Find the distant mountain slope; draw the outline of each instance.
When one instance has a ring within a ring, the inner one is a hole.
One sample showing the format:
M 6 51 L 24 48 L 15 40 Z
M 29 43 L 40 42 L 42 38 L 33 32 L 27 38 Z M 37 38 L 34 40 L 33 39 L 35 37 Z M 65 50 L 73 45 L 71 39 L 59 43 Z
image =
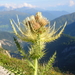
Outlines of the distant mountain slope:
M 47 44 L 46 49 L 47 50 L 46 53 L 47 53 L 43 59 L 41 60 L 44 62 L 46 62 L 48 59 L 49 61 L 49 59 L 53 54 L 55 51 L 57 52 L 56 59 L 54 66 L 58 67 L 63 70 L 66 71 L 64 70 L 68 71 L 68 70 L 72 72 L 75 72 L 75 66 L 74 68 L 75 64 L 75 37 L 73 37 L 66 35 L 62 35 L 61 37 L 53 42 Z
M 0 6 L 0 11 L 5 11 L 9 9 L 4 6 Z
M 62 25 L 67 21 L 67 25 L 72 23 L 75 22 L 75 11 L 74 13 L 68 14 L 57 18 L 51 21 L 51 26 L 55 21 L 56 23 L 56 28 L 60 27 Z
M 56 15 L 54 13 L 56 12 L 55 10 L 53 14 L 53 12 L 48 11 L 44 10 L 41 10 L 33 8 L 21 7 L 23 8 L 18 8 L 14 10 L 25 13 L 30 13 L 28 14 L 34 15 L 38 12 L 42 12 L 43 16 L 44 16 L 50 20 L 54 19 L 55 17 L 56 19 Z M 58 12 L 59 12 L 59 11 L 58 10 Z
M 6 32 L 1 32 L 0 30 L 0 42 L 2 45 L 3 49 L 7 50 L 12 53 L 18 53 L 18 51 L 14 41 L 14 40 L 13 36 L 14 37 L 18 39 L 18 41 L 23 48 L 25 47 L 26 50 L 28 48 L 26 47 L 27 45 L 28 44 L 22 41 L 18 38 L 12 33 Z
M 20 19 L 20 21 L 21 21 L 27 17 L 28 15 L 29 17 L 29 14 L 16 11 L 4 11 L 0 12 L 0 31 L 11 31 L 12 29 L 10 23 L 10 21 L 8 20 L 13 19 L 16 21 L 17 20 L 16 15 L 18 15 Z
M 72 23 L 66 26 L 65 31 L 64 29 L 64 33 L 72 36 L 75 36 L 75 22 Z
M 59 17 L 70 13 L 66 12 L 67 11 L 41 11 L 44 17 L 45 16 L 47 18 L 49 19 L 47 20 L 52 20 Z
M 23 12 L 28 13 L 32 15 L 33 15 L 37 12 L 42 12 L 43 16 L 47 17 L 50 21 L 51 20 L 61 16 L 62 15 L 68 14 L 68 12 L 64 11 L 52 11 L 46 10 L 40 9 L 42 10 L 35 8 L 30 8 L 24 7 L 15 9 L 14 10 L 21 12 L 25 13 Z
M 69 12 L 65 11 L 48 11 L 53 14 L 57 17 L 58 17 L 69 14 Z
M 6 32 L 0 32 L 0 42 L 2 45 L 2 47 L 10 52 L 10 51 L 13 52 L 17 50 L 17 48 L 16 47 L 13 39 L 14 35 L 10 33 Z
M 15 8 L 11 7 L 7 8 L 6 6 L 0 6 L 0 11 L 5 11 L 3 12 L 8 11 L 15 11 L 25 13 L 27 13 L 31 15 L 35 14 L 37 12 L 42 12 L 44 15 L 45 16 L 49 19 L 51 20 L 56 18 L 57 17 L 61 16 L 62 15 L 68 14 L 70 12 L 64 11 L 51 11 L 38 8 L 31 8 L 27 7 Z
M 39 11 L 32 9 L 34 10 L 28 9 L 26 11 L 26 7 L 23 13 L 23 10 L 21 13 L 22 8 L 17 9 L 19 10 L 14 9 L 16 10 L 4 11 L 0 11 L 0 31 L 12 31 L 11 24 L 10 26 L 10 21 L 8 20 L 13 19 L 17 22 L 16 19 L 17 21 L 16 14 L 19 16 L 20 21 L 21 21 L 27 17 L 31 15 L 35 15 L 37 11 L 38 12 Z M 51 14 L 51 11 L 41 11 L 43 15 L 44 16 L 49 20 L 54 18 L 55 16 L 53 13 L 52 15 L 53 11 Z M 58 12 L 64 14 L 62 12 L 58 11 Z M 55 14 L 57 11 L 54 11 Z M 23 7 L 23 9 L 24 9 L 24 8 Z M 21 10 L 20 11 L 20 9 L 21 9 Z
M 64 24 L 67 20 L 67 25 L 64 31 L 64 33 L 72 36 L 75 36 L 75 12 L 73 13 L 59 17 L 51 21 L 51 24 L 52 26 L 55 21 L 56 23 L 56 28 L 60 27 L 61 25 L 65 25 Z
M 46 47 L 46 56 L 45 54 L 44 58 L 42 58 L 41 62 L 47 62 L 50 57 L 52 56 L 55 51 L 57 52 L 56 61 L 54 65 L 55 66 L 59 67 L 59 68 L 64 70 L 68 70 L 72 71 L 70 72 L 75 71 L 75 67 L 74 69 L 75 63 L 74 64 L 75 60 L 75 37 L 73 37 L 63 34 L 61 37 L 53 42 L 47 44 Z M 18 53 L 18 51 L 13 39 L 13 37 L 14 35 L 10 33 L 6 32 L 0 32 L 0 42 L 2 43 L 2 47 L 10 52 L 11 54 L 12 55 L 16 57 L 20 58 L 19 54 L 15 54 L 14 52 Z M 25 50 L 28 50 L 28 44 L 24 42 L 23 42 L 20 40 L 18 40 L 22 46 Z

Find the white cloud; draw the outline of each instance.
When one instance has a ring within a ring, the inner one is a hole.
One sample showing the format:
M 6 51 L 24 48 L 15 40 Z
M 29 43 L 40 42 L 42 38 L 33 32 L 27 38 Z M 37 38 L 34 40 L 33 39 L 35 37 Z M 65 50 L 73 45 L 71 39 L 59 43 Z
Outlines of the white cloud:
M 26 3 L 25 3 L 18 5 L 17 8 L 26 7 L 33 8 L 37 7 L 36 6 Z
M 70 0 L 70 5 L 68 6 L 74 6 L 75 4 L 75 2 L 72 0 Z
M 56 3 L 58 4 L 49 5 L 49 7 L 54 7 L 66 5 L 63 3 Z
M 62 6 L 66 4 L 63 3 L 58 3 L 57 6 Z
M 9 4 L 5 3 L 7 4 L 0 4 L 0 6 L 4 6 L 8 8 L 12 7 L 13 9 L 17 8 L 26 7 L 33 8 L 38 7 L 27 3 L 19 4 Z

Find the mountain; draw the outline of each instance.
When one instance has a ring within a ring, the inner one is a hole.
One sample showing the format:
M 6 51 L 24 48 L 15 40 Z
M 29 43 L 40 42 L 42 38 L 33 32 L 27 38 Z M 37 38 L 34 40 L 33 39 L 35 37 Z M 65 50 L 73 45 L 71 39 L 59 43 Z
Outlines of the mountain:
M 25 13 L 23 12 L 28 13 L 30 13 L 28 14 L 34 15 L 35 13 L 40 11 L 41 13 L 42 11 L 43 16 L 47 17 L 50 21 L 51 20 L 61 16 L 62 15 L 68 14 L 70 12 L 62 11 L 50 11 L 41 9 L 35 8 L 21 7 L 23 8 L 18 8 L 13 10 L 19 11 Z
M 18 58 L 22 58 L 22 57 L 19 52 L 16 46 L 14 39 L 14 37 L 17 39 L 21 46 L 21 47 L 27 51 L 28 51 L 28 43 L 24 42 L 18 38 L 12 33 L 0 31 L 0 43 L 2 46 L 1 45 L 2 51 L 4 49 L 8 51 L 9 52 L 11 56 Z M 4 50 L 4 52 L 5 52 L 5 51 Z
M 18 12 L 28 13 L 32 15 L 33 14 L 34 14 L 40 10 L 35 9 L 35 8 L 23 7 L 21 8 L 17 8 L 13 10 L 16 11 L 20 11 Z
M 20 20 L 21 21 L 25 19 L 25 18 L 29 16 L 29 14 L 16 11 L 10 10 L 12 11 L 4 11 L 0 12 L 0 31 L 12 31 L 12 29 L 10 23 L 10 19 L 14 19 L 17 23 L 17 19 L 16 16 L 17 14 Z
M 52 18 L 50 20 L 56 19 L 54 19 L 64 15 L 66 15 L 70 13 L 66 11 L 42 11 L 42 13 L 44 13 L 45 15 L 48 15 L 46 16 L 47 18 L 49 17 Z M 50 16 L 48 16 L 49 14 Z M 48 16 L 48 17 L 47 16 Z
M 10 21 L 8 20 L 13 19 L 17 22 L 16 14 L 17 14 L 20 20 L 21 21 L 25 19 L 27 17 L 33 15 L 37 12 L 35 9 L 35 12 L 33 8 L 33 10 L 27 8 L 26 7 L 24 11 L 26 12 L 21 12 L 22 9 L 21 8 L 17 9 L 19 10 L 18 12 L 15 8 L 15 10 L 5 11 L 1 11 L 0 14 L 0 31 L 9 31 L 7 32 L 12 31 L 11 24 L 10 26 Z M 50 11 L 42 11 L 43 17 L 44 15 L 47 19 L 48 17 L 48 21 L 49 20 L 55 17 L 52 13 L 54 12 L 50 13 Z M 24 9 L 24 8 L 23 7 L 23 9 Z M 21 10 L 20 11 L 20 9 L 21 9 Z M 27 9 L 27 10 L 26 11 L 26 9 Z
M 27 43 L 24 42 L 19 39 L 12 33 L 6 32 L 1 32 L 0 30 L 0 42 L 2 45 L 3 49 L 7 50 L 12 53 L 18 53 L 18 51 L 14 41 L 14 38 L 13 37 L 17 38 L 19 42 L 22 47 L 25 46 L 23 47 L 27 48 L 26 45 L 27 47 Z
M 65 15 L 59 17 L 51 21 L 51 25 L 53 25 L 54 22 L 56 22 L 56 28 L 61 27 L 59 26 L 64 25 L 64 24 L 67 20 L 67 25 L 72 23 L 75 22 L 75 12 L 73 13 L 72 13 Z
M 24 7 L 23 8 L 19 8 L 14 10 L 19 11 L 24 13 L 28 13 L 32 15 L 34 15 L 38 12 L 42 12 L 43 16 L 49 19 L 50 20 L 54 19 L 55 18 L 57 17 L 49 11 L 41 11 L 40 9 L 40 11 L 36 9 L 27 9 Z
M 4 6 L 0 6 L 0 11 L 5 11 L 7 8 Z
M 64 29 L 64 33 L 72 36 L 75 36 L 75 22 L 72 23 L 66 26 L 65 31 Z
M 57 18 L 51 21 L 50 23 L 52 26 L 55 21 L 56 23 L 56 28 L 60 27 L 61 25 L 65 25 L 64 24 L 67 20 L 67 25 L 64 31 L 64 33 L 72 36 L 75 36 L 75 11 L 74 13 L 68 14 Z
M 55 17 L 55 18 L 65 15 L 69 14 L 69 12 L 65 11 L 48 11 L 56 16 Z
M 38 11 L 42 12 L 43 16 L 47 17 L 50 21 L 51 20 L 55 18 L 55 15 L 50 12 L 51 11 L 46 11 L 33 8 L 21 7 L 23 8 L 19 8 L 15 9 L 14 10 L 25 13 L 30 13 L 28 14 L 34 15 L 38 12 L 40 12 Z
M 74 69 L 75 63 L 74 64 L 75 60 L 75 37 L 73 37 L 68 35 L 62 34 L 64 35 L 60 35 L 62 36 L 58 39 L 52 42 L 47 44 L 46 47 L 46 55 L 39 61 L 42 62 L 47 62 L 52 55 L 53 55 L 55 51 L 57 52 L 56 59 L 55 63 L 54 64 L 55 67 L 58 67 L 62 70 L 67 71 L 71 71 L 71 72 L 75 71 L 75 67 Z M 12 56 L 19 58 L 21 58 L 21 56 L 20 56 L 16 46 L 14 42 L 13 36 L 14 37 L 16 37 L 23 48 L 23 49 L 28 51 L 28 47 L 29 45 L 25 42 L 24 42 L 17 38 L 14 34 L 7 32 L 0 32 L 0 41 L 2 45 L 2 46 L 4 49 L 9 51 Z
M 63 70 L 61 71 L 66 71 L 75 72 L 75 66 L 74 68 L 75 64 L 75 37 L 74 37 L 67 35 L 63 34 L 61 37 L 53 42 L 47 44 L 46 47 L 46 56 L 45 54 L 44 58 L 42 58 L 41 62 L 47 62 L 52 55 L 53 55 L 55 51 L 57 52 L 56 59 L 55 63 L 54 64 L 55 67 L 59 67 L 59 69 Z
M 8 32 L 12 31 L 11 24 L 10 26 L 10 21 L 8 20 L 13 19 L 17 22 L 16 13 L 19 17 L 20 21 L 24 20 L 26 17 L 33 15 L 37 14 L 35 13 L 39 11 L 42 12 L 43 16 L 44 16 L 49 20 L 55 19 L 55 18 L 65 14 L 68 14 L 68 12 L 64 11 L 51 11 L 35 8 L 37 9 L 33 8 L 25 7 L 13 9 L 12 7 L 8 8 L 4 6 L 0 6 L 0 31 L 8 31 Z
M 10 52 L 11 51 L 12 52 L 16 50 L 17 50 L 17 49 L 14 42 L 13 37 L 16 37 L 12 34 L 7 32 L 0 32 L 0 42 L 2 45 L 2 46 L 4 49 L 9 51 Z
M 55 19 L 57 17 L 61 16 L 62 15 L 68 14 L 69 12 L 66 11 L 49 11 L 49 10 L 40 9 L 40 8 L 30 8 L 30 7 L 26 7 L 24 6 L 24 7 L 20 7 L 20 8 L 13 8 L 12 6 L 6 7 L 6 6 L 0 6 L 0 11 L 11 11 L 12 9 L 13 11 L 18 11 L 23 13 L 27 13 L 27 14 L 34 15 L 36 12 L 42 12 L 43 14 L 46 14 L 44 16 L 46 16 L 49 20 Z M 47 16 L 46 15 L 47 15 Z

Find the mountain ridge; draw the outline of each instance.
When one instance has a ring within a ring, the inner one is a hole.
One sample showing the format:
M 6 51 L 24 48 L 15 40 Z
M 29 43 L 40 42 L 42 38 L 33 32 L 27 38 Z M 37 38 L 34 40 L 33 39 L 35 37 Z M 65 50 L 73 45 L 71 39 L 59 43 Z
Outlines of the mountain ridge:
M 75 12 L 65 15 L 59 17 L 53 20 L 51 20 L 51 24 L 52 26 L 55 21 L 56 23 L 56 28 L 60 27 L 62 25 L 67 21 L 67 25 L 72 23 L 75 22 Z
M 72 23 L 67 25 L 64 31 L 64 33 L 70 35 L 71 36 L 75 36 L 75 22 Z

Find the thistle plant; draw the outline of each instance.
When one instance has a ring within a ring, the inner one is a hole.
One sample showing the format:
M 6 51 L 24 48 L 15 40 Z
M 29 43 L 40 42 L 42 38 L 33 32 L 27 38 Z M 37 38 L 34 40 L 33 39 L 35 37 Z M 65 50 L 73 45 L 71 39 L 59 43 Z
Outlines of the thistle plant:
M 29 42 L 30 45 L 28 53 L 23 52 L 23 51 L 21 48 L 20 51 L 23 55 L 25 58 L 25 60 L 27 60 L 29 64 L 33 69 L 34 71 L 34 75 L 37 75 L 39 70 L 38 71 L 38 66 L 39 62 L 38 64 L 39 59 L 41 59 L 45 54 L 45 49 L 46 43 L 51 42 L 59 38 L 63 31 L 65 27 L 67 22 L 65 22 L 65 24 L 56 30 L 55 31 L 55 21 L 53 26 L 51 26 L 49 20 L 47 18 L 43 17 L 41 12 L 37 12 L 36 15 L 31 15 L 33 16 L 28 17 L 21 22 L 19 20 L 18 15 L 17 18 L 18 23 L 17 23 L 12 19 L 11 18 L 10 22 L 12 26 L 13 30 L 17 37 L 19 37 L 22 41 Z M 49 66 L 49 63 L 48 64 Z

